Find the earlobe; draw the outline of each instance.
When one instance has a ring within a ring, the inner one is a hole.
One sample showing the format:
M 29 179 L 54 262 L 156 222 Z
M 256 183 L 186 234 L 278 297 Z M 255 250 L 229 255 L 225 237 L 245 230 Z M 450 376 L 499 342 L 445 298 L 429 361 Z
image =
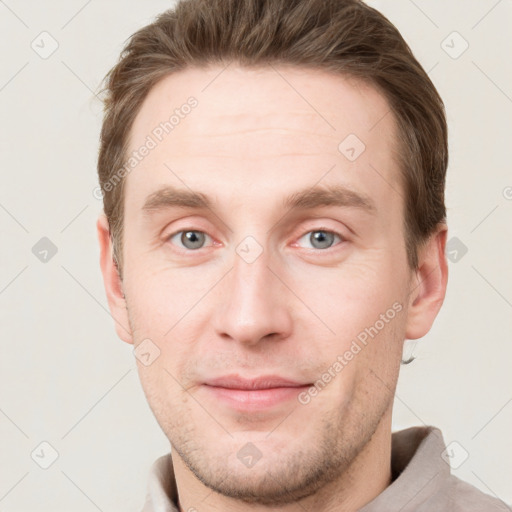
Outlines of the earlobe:
M 410 283 L 408 315 L 405 337 L 409 339 L 417 339 L 426 335 L 431 328 L 436 317 L 443 303 L 446 291 L 448 276 L 448 267 L 445 252 L 447 229 L 446 224 L 441 224 L 422 249 L 419 256 L 419 267 Z
M 121 339 L 128 343 L 133 344 L 132 333 L 131 333 L 123 287 L 118 270 L 113 258 L 113 253 L 108 220 L 102 211 L 97 221 L 97 233 L 100 250 L 100 265 L 106 294 L 111 315 L 115 323 L 116 332 Z

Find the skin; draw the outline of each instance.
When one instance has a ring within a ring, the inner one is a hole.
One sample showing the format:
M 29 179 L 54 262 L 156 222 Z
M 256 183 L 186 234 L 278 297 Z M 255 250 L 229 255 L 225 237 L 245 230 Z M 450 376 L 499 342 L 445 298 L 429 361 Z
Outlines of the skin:
M 396 125 L 385 98 L 372 87 L 338 75 L 290 67 L 247 69 L 234 66 L 184 70 L 166 77 L 150 91 L 132 127 L 130 148 L 139 148 L 151 131 L 190 96 L 196 96 L 199 105 L 126 176 L 122 282 L 113 263 L 107 220 L 102 213 L 97 223 L 102 271 L 109 305 L 120 339 L 136 346 L 148 337 L 160 349 L 160 355 L 149 367 L 137 362 L 141 383 L 156 419 L 172 445 L 174 466 L 181 510 L 214 511 L 355 511 L 379 495 L 391 482 L 390 462 L 392 409 L 404 339 L 419 339 L 429 331 L 444 299 L 447 284 L 446 225 L 441 225 L 419 253 L 419 269 L 413 272 L 407 265 L 402 218 L 403 201 L 396 161 Z M 403 309 L 306 405 L 294 399 L 266 411 L 241 413 L 218 401 L 201 386 L 205 379 L 235 373 L 248 378 L 272 374 L 312 384 L 351 346 L 352 341 L 398 301 Z M 377 206 L 376 216 L 356 208 L 333 206 L 290 212 L 282 207 L 282 198 L 305 187 L 340 184 L 368 195 Z M 164 184 L 199 191 L 212 197 L 214 210 L 171 208 L 143 216 L 144 199 Z M 339 143 L 352 132 L 367 145 L 365 151 L 352 163 L 338 149 Z M 252 236 L 264 250 L 253 263 L 246 262 L 235 250 L 245 236 Z M 248 441 L 258 448 L 262 456 L 253 467 L 245 467 L 236 454 Z M 179 231 L 196 230 L 207 235 L 201 249 L 189 248 L 180 236 Z M 310 237 L 323 229 L 339 233 L 320 248 Z

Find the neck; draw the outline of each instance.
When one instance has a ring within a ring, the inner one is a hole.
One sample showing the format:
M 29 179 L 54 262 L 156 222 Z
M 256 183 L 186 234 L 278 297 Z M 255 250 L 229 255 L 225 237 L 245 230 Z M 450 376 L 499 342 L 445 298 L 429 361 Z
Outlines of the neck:
M 314 494 L 294 503 L 277 507 L 246 503 L 217 493 L 202 484 L 188 468 L 175 451 L 172 458 L 179 498 L 179 512 L 197 509 L 199 503 L 201 512 L 302 512 L 306 510 L 314 510 L 318 512 L 355 512 L 381 494 L 391 483 L 391 409 L 382 418 L 373 436 L 347 469 L 336 479 L 326 484 Z

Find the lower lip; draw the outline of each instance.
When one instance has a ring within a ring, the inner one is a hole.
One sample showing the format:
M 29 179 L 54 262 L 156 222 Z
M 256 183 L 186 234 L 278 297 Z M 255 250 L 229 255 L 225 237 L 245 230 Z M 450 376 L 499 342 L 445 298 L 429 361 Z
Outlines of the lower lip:
M 257 410 L 264 410 L 293 399 L 297 399 L 298 394 L 308 389 L 310 385 L 298 387 L 284 387 L 253 390 L 249 390 L 235 389 L 203 385 L 206 390 L 213 395 L 215 399 L 223 402 L 235 409 L 248 411 Z

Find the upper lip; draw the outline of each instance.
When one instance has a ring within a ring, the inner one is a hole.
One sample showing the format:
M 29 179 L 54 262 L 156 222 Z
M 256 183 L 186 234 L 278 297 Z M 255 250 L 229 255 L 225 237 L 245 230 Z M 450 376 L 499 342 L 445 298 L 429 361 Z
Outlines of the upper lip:
M 267 375 L 249 379 L 241 377 L 237 375 L 229 375 L 205 381 L 204 384 L 211 386 L 235 389 L 250 390 L 254 390 L 285 387 L 301 387 L 308 384 L 305 383 L 283 378 L 275 375 Z

